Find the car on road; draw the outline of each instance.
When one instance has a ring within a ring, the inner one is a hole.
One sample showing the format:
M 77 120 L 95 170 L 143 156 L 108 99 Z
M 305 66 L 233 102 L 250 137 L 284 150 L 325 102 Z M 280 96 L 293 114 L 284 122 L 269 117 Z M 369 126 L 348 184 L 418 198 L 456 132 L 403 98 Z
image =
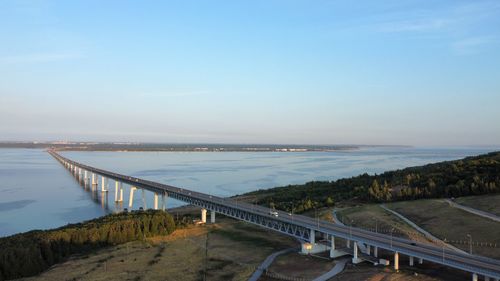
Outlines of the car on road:
M 273 216 L 278 217 L 278 212 L 276 211 L 270 211 L 269 214 Z

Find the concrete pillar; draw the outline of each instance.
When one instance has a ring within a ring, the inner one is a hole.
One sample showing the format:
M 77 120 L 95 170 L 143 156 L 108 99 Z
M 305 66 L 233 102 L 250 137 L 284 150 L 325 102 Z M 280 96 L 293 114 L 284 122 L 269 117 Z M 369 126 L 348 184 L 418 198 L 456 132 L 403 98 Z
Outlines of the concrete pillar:
M 399 269 L 399 254 L 400 253 L 396 252 L 394 254 L 394 270 L 398 271 Z
M 478 275 L 475 273 L 473 273 L 472 277 L 472 281 L 478 281 Z
M 419 258 L 419 264 L 423 264 L 423 258 Z
M 120 184 L 120 194 L 119 201 L 122 202 L 123 202 L 123 187 L 121 183 Z
M 129 210 L 131 210 L 133 205 L 133 198 L 134 192 L 136 189 L 137 188 L 133 186 L 131 187 L 130 188 L 129 204 Z
M 102 183 L 101 186 L 101 190 L 102 192 L 106 192 L 107 191 L 106 184 L 106 178 L 103 176 L 101 176 Z
M 154 209 L 157 210 L 158 210 L 158 194 L 156 191 L 154 194 Z
M 366 247 L 367 255 L 370 255 L 371 253 L 371 246 L 367 244 Z
M 357 241 L 354 241 L 353 246 L 353 254 L 352 263 L 354 264 L 356 264 L 362 261 L 359 259 L 358 258 L 358 248 Z
M 374 257 L 378 257 L 378 247 L 376 246 L 374 246 Z
M 95 173 L 92 173 L 92 185 L 96 185 L 97 184 L 96 180 L 96 176 Z
M 164 192 L 163 191 L 162 198 L 162 210 L 165 211 L 166 207 L 166 198 L 168 197 L 168 193 Z
M 214 210 L 212 210 L 211 213 L 211 222 L 212 224 L 215 223 L 215 214 L 216 214 Z
M 86 182 L 88 178 L 87 171 L 86 169 L 84 172 L 84 181 Z
M 314 229 L 310 229 L 310 242 L 311 244 L 315 244 L 315 231 Z
M 202 223 L 206 223 L 206 216 L 207 210 L 205 209 L 201 209 L 201 219 Z
M 142 187 L 141 191 L 141 195 L 143 204 L 143 209 L 146 210 L 147 208 L 145 196 L 145 191 Z
M 116 181 L 115 182 L 115 202 L 118 202 L 118 195 L 120 182 Z
M 350 248 L 350 240 L 348 239 L 347 238 L 346 243 L 347 248 Z
M 409 258 L 409 264 L 410 266 L 414 266 L 414 258 L 415 257 L 411 256 Z

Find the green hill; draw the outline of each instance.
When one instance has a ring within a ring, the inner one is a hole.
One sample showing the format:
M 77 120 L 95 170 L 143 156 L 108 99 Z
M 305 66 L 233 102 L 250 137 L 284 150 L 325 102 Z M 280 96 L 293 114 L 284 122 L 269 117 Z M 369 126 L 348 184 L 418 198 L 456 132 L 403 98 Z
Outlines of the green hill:
M 470 157 L 459 160 L 443 162 L 385 172 L 379 175 L 373 175 L 363 174 L 358 176 L 331 181 L 314 181 L 299 185 L 291 185 L 264 190 L 259 190 L 245 194 L 257 197 L 257 203 L 265 205 L 274 206 L 279 209 L 300 213 L 318 207 L 330 206 L 339 201 L 350 200 L 361 202 L 386 202 L 427 198 L 457 197 L 471 195 L 476 195 L 500 192 L 500 152 L 494 152 L 483 155 Z
M 122 213 L 109 215 L 78 224 L 72 224 L 56 229 L 44 231 L 37 230 L 6 237 L 0 239 L 0 280 L 11 279 L 35 275 L 47 269 L 52 265 L 65 260 L 72 254 L 79 254 L 109 246 L 158 235 L 167 235 L 175 231 L 176 225 L 171 215 L 162 211 L 154 211 L 150 210 L 143 212 Z

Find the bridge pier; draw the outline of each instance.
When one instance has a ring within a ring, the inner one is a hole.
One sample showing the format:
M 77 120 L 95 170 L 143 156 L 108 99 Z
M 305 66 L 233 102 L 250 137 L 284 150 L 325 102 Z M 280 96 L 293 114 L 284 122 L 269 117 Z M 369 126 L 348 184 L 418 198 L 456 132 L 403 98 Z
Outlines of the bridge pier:
M 130 188 L 129 204 L 129 210 L 131 210 L 133 205 L 133 200 L 134 192 L 136 189 L 136 187 L 132 186 Z
M 86 183 L 88 179 L 88 174 L 86 173 L 88 173 L 86 169 L 84 172 L 84 182 Z
M 415 257 L 411 256 L 409 258 L 409 264 L 410 266 L 414 266 L 414 258 Z
M 472 281 L 478 281 L 478 275 L 475 273 L 473 273 L 472 276 Z
M 419 264 L 423 264 L 423 258 L 419 258 Z
M 370 255 L 371 253 L 371 246 L 367 244 L 366 245 L 366 251 L 367 255 Z
M 118 181 L 115 181 L 115 202 L 122 202 L 123 200 L 123 196 L 122 183 Z M 119 190 L 120 192 L 120 199 L 119 196 Z
M 91 189 L 93 191 L 97 189 L 98 182 L 97 184 L 96 174 L 94 173 L 92 173 L 92 181 L 91 186 L 92 184 Z
M 211 223 L 214 224 L 215 222 L 215 216 L 216 212 L 213 210 L 212 209 L 210 215 L 211 213 Z
M 310 229 L 310 235 L 309 239 L 311 244 L 314 245 L 315 243 L 315 231 L 314 229 Z
M 145 210 L 147 210 L 147 208 L 145 196 L 145 192 L 144 188 L 141 188 L 141 194 L 143 206 L 144 211 Z
M 106 185 L 106 178 L 103 176 L 101 176 L 101 182 L 102 180 L 101 189 L 102 192 L 106 192 L 108 191 Z
M 206 223 L 206 216 L 207 210 L 203 208 L 201 210 L 201 221 L 202 223 Z
M 156 192 L 154 192 L 154 210 L 158 210 L 158 193 Z
M 355 264 L 360 263 L 362 260 L 358 258 L 358 246 L 357 241 L 354 241 L 353 246 L 353 254 L 352 263 Z
M 348 239 L 347 238 L 346 243 L 347 248 L 348 248 L 352 247 L 350 245 L 350 240 Z
M 378 247 L 376 246 L 374 246 L 374 257 L 376 257 L 377 259 L 378 255 Z
M 396 252 L 394 254 L 394 269 L 395 271 L 399 271 L 399 254 L 400 253 Z
M 162 198 L 162 210 L 165 211 L 166 207 L 166 198 L 168 197 L 168 193 L 164 192 L 163 191 Z

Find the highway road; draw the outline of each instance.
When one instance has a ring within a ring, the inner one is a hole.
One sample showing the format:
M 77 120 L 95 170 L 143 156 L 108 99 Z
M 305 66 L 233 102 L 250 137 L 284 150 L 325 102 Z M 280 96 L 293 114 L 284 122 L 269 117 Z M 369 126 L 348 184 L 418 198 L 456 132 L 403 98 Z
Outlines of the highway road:
M 93 173 L 125 183 L 150 190 L 154 192 L 183 195 L 183 196 L 208 202 L 214 203 L 289 224 L 296 225 L 334 236 L 355 241 L 399 253 L 430 261 L 466 271 L 500 279 L 500 260 L 458 252 L 434 245 L 421 243 L 380 233 L 373 232 L 353 227 L 339 225 L 326 221 L 295 214 L 290 214 L 286 212 L 277 210 L 277 217 L 271 213 L 269 208 L 257 205 L 247 203 L 228 198 L 224 198 L 194 191 L 184 188 L 172 186 L 147 180 L 111 172 L 82 164 L 63 157 L 54 151 L 48 151 L 51 155 L 63 163 L 68 163 Z

